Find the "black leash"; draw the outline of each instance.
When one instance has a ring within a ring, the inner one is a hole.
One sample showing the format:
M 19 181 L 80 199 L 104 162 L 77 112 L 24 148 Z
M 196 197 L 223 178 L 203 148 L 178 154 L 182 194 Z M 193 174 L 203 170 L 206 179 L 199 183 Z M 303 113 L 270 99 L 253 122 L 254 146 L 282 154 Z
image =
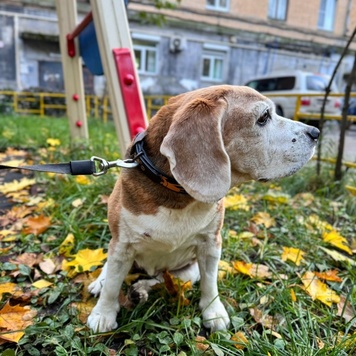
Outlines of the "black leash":
M 50 164 L 46 164 L 26 166 L 20 166 L 16 167 L 3 164 L 0 164 L 0 169 L 22 169 L 26 170 L 44 172 L 48 172 L 60 174 L 81 175 L 88 175 L 99 176 L 105 174 L 109 168 L 118 167 L 133 168 L 139 165 L 133 159 L 124 160 L 120 160 L 109 162 L 104 159 L 99 157 L 94 156 L 89 160 L 83 160 L 71 161 L 67 163 Z

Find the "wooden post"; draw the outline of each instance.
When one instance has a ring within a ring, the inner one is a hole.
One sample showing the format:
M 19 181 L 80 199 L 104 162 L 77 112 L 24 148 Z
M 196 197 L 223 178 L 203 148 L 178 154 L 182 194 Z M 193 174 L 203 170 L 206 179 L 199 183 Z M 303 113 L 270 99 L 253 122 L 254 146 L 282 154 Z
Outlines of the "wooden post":
M 56 0 L 56 5 L 59 28 L 60 47 L 61 51 L 65 90 L 66 97 L 67 113 L 69 119 L 70 133 L 72 141 L 84 140 L 88 140 L 88 130 L 85 107 L 85 96 L 83 83 L 82 62 L 79 51 L 78 41 L 77 37 L 75 40 L 76 52 L 73 57 L 68 56 L 67 41 L 67 35 L 73 31 L 77 25 L 77 11 L 76 0 Z
M 97 38 L 103 67 L 107 83 L 110 102 L 122 156 L 124 155 L 127 148 L 132 139 L 130 133 L 127 116 L 125 109 L 125 104 L 120 85 L 113 52 L 114 49 L 125 48 L 130 50 L 133 63 L 135 63 L 133 50 L 127 18 L 125 5 L 123 0 L 91 0 L 91 5 Z M 143 109 L 144 107 L 144 101 L 142 95 L 141 90 L 138 90 L 139 100 Z M 143 110 L 145 126 L 147 126 L 147 120 L 145 110 Z M 137 81 L 138 75 L 134 67 L 134 76 Z

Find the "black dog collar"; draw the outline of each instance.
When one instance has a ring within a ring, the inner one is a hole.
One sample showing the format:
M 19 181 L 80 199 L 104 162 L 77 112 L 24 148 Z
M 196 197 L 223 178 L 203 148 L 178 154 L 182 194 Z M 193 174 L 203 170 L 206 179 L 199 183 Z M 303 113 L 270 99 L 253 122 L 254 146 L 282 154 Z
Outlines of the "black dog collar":
M 169 176 L 157 169 L 147 155 L 146 151 L 144 149 L 144 139 L 147 133 L 143 131 L 136 136 L 133 143 L 130 154 L 133 159 L 138 163 L 140 168 L 145 174 L 148 177 L 153 181 L 162 185 L 170 190 L 178 193 L 187 194 L 185 190 L 174 178 Z

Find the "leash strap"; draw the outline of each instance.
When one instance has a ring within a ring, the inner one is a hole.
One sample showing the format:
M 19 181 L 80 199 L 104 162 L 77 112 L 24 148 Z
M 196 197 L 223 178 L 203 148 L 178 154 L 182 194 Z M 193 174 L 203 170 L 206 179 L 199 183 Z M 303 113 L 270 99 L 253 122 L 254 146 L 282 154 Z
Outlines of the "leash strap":
M 0 169 L 23 169 L 32 171 L 47 172 L 55 173 L 59 174 L 82 175 L 90 175 L 99 176 L 105 174 L 109 168 L 118 167 L 132 168 L 137 166 L 138 164 L 132 160 L 120 160 L 109 162 L 104 159 L 99 157 L 94 156 L 89 160 L 83 160 L 71 161 L 67 163 L 49 164 L 36 165 L 26 166 L 22 166 L 16 167 L 3 164 L 0 164 Z

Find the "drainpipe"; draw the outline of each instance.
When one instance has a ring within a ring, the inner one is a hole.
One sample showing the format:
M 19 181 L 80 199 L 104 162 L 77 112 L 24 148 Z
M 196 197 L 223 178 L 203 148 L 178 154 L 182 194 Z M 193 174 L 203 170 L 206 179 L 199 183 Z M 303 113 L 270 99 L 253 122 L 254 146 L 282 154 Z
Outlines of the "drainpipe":
M 343 35 L 346 36 L 349 28 L 350 20 L 350 15 L 352 3 L 352 0 L 348 0 L 348 2 L 345 16 L 344 27 L 344 31 Z

